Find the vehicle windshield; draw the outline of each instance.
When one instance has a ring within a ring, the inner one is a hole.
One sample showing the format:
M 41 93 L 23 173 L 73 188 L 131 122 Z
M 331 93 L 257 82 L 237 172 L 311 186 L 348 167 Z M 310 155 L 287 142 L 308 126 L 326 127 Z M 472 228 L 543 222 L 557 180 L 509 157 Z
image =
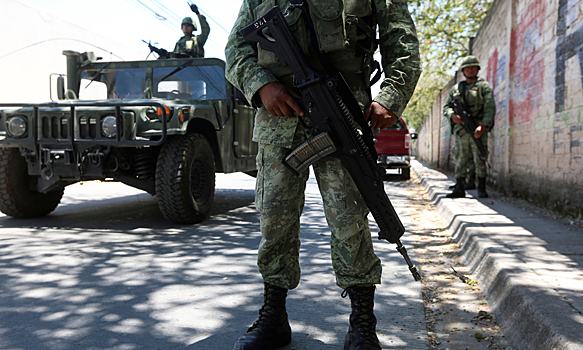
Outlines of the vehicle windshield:
M 152 96 L 167 99 L 226 99 L 226 89 L 224 71 L 220 66 L 186 66 L 180 69 L 176 67 L 168 67 L 154 68 L 152 77 L 153 83 Z M 146 68 L 136 68 L 118 69 L 105 67 L 100 70 L 86 70 L 82 72 L 82 79 L 80 89 L 79 98 L 83 100 L 108 99 L 137 99 L 146 98 L 145 92 L 147 79 Z
M 175 67 L 169 67 L 155 68 L 153 71 L 154 90 L 153 92 L 155 97 L 174 99 L 226 99 L 226 89 L 224 72 L 219 66 L 189 66 L 179 70 Z
M 394 124 L 393 124 L 384 130 L 404 130 L 405 128 L 405 127 L 401 121 L 400 119 L 397 119 Z

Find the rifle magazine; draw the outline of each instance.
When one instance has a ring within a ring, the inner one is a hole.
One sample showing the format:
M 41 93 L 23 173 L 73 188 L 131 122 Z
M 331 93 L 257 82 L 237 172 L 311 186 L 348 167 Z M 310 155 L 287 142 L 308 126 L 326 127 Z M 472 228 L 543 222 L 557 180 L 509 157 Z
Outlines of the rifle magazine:
M 323 132 L 307 140 L 291 152 L 282 160 L 282 163 L 297 176 L 308 168 L 313 163 L 335 152 L 336 148 L 330 136 L 327 132 Z

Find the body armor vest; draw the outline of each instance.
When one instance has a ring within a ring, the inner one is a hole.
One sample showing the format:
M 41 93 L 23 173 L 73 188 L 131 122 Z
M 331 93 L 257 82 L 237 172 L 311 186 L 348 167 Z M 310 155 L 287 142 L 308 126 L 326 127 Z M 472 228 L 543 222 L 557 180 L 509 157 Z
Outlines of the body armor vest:
M 343 75 L 353 90 L 361 90 L 367 87 L 369 76 L 370 78 L 372 57 L 376 44 L 375 38 L 376 34 L 371 0 L 307 0 L 310 9 L 310 13 L 318 38 L 319 50 L 323 53 L 327 54 L 335 66 Z M 306 55 L 311 66 L 323 72 L 324 69 L 319 61 L 316 53 L 312 48 L 310 32 L 299 9 L 295 9 L 286 18 L 296 39 Z M 282 78 L 285 84 L 285 78 L 291 73 L 288 67 L 282 67 L 273 52 L 262 50 L 259 44 L 258 51 L 258 63 L 269 70 L 278 78 Z M 264 0 L 254 11 L 255 19 L 261 17 L 277 4 L 284 12 L 288 7 L 290 0 Z
M 473 119 L 480 120 L 483 118 L 484 114 L 483 108 L 484 106 L 484 98 L 482 90 L 484 80 L 481 78 L 476 78 L 478 79 L 469 86 L 466 85 L 465 90 L 465 100 L 468 105 L 465 106 Z M 464 100 L 461 96 L 461 83 L 466 83 L 461 81 L 458 85 L 457 95 Z

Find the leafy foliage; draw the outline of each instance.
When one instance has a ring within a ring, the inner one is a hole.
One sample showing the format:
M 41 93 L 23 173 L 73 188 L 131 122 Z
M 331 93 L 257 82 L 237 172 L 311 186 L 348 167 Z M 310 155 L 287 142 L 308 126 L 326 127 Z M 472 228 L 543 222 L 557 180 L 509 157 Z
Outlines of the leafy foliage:
M 490 7 L 494 0 L 416 0 L 409 3 L 409 8 L 416 25 L 420 44 L 423 72 L 414 94 L 404 114 L 407 124 L 413 128 L 418 129 L 429 114 L 436 95 L 451 78 L 455 72 L 460 58 L 466 56 L 469 49 L 469 39 L 475 36 Z

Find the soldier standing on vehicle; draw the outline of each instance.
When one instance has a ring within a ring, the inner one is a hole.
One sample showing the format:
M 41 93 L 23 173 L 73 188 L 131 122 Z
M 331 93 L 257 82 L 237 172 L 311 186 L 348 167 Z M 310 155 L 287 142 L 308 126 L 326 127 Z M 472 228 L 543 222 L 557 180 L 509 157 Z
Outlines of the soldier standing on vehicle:
M 300 279 L 299 252 L 300 217 L 304 204 L 304 192 L 310 171 L 304 171 L 298 178 L 282 165 L 282 158 L 307 138 L 306 130 L 299 120 L 305 113 L 293 97 L 298 97 L 293 88 L 293 79 L 289 67 L 282 67 L 274 54 L 244 40 L 239 30 L 256 21 L 277 3 L 284 12 L 290 2 L 270 0 L 244 0 L 226 47 L 227 77 L 258 110 L 255 119 L 253 140 L 259 143 L 257 159 L 258 169 L 255 204 L 260 214 L 260 228 L 263 237 L 259 245 L 257 264 L 264 281 L 264 304 L 259 311 L 259 317 L 246 333 L 237 340 L 234 349 L 275 349 L 291 342 L 291 331 L 285 306 L 288 290 L 296 288 Z M 393 124 L 402 113 L 413 92 L 421 71 L 416 31 L 405 1 L 393 1 L 389 8 L 385 0 L 314 0 L 309 3 L 318 38 L 320 50 L 326 54 L 343 75 L 373 128 L 383 129 Z M 352 309 L 348 333 L 345 340 L 345 349 L 382 349 L 375 330 L 376 320 L 373 310 L 375 285 L 381 283 L 381 261 L 374 253 L 367 215 L 369 211 L 346 168 L 338 158 L 328 156 L 312 164 L 323 199 L 325 213 L 331 232 L 331 254 L 337 285 L 344 290 L 342 296 L 350 295 Z M 316 53 L 309 49 L 310 30 L 296 8 L 287 16 L 293 31 L 313 68 L 324 71 Z M 378 25 L 380 35 L 380 46 L 385 74 L 380 92 L 371 103 L 369 95 L 372 56 L 376 47 L 375 33 Z
M 465 198 L 465 179 L 470 163 L 474 162 L 478 179 L 478 197 L 483 198 L 488 197 L 485 186 L 487 173 L 486 163 L 488 152 L 488 133 L 493 128 L 496 110 L 492 87 L 487 81 L 477 76 L 480 69 L 480 64 L 476 56 L 466 56 L 460 68 L 466 79 L 452 88 L 443 109 L 444 116 L 449 119 L 456 137 L 456 164 L 455 171 L 456 185 L 452 192 L 445 197 L 452 198 Z M 463 127 L 461 117 L 454 113 L 453 102 L 458 97 L 464 108 L 475 122 L 477 126 L 473 136 L 480 141 L 486 151 L 486 157 L 480 156 L 479 151 L 475 143 Z
M 195 23 L 191 17 L 186 17 L 182 20 L 181 27 L 184 34 L 177 42 L 173 51 L 175 53 L 186 55 L 197 58 L 200 57 L 204 57 L 204 45 L 208 38 L 210 31 L 210 27 L 204 15 L 200 14 L 198 8 L 195 4 L 191 4 L 190 6 L 193 12 L 198 16 L 201 27 L 201 35 L 194 35 L 193 33 L 197 28 Z

